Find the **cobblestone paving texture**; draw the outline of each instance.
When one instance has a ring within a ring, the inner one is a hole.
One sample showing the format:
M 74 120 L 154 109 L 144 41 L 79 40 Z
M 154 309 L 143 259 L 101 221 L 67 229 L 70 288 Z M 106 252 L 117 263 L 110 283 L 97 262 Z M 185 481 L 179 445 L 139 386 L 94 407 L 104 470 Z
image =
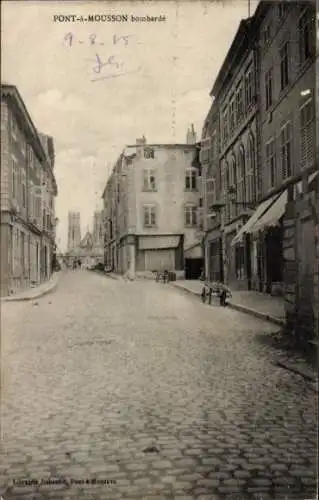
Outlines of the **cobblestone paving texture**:
M 274 326 L 226 308 L 209 308 L 190 295 L 186 295 L 173 288 L 147 281 L 139 282 L 114 281 L 93 273 L 80 272 L 66 273 L 61 279 L 57 291 L 33 302 L 7 302 L 2 305 L 2 454 L 0 465 L 0 493 L 7 499 L 132 499 L 229 500 L 315 498 L 316 482 L 316 427 L 317 417 L 314 392 L 310 391 L 304 379 L 272 364 L 272 349 L 255 341 L 256 334 L 273 331 Z M 22 479 L 52 479 L 61 477 L 65 481 L 54 485 L 18 485 L 13 483 Z M 73 484 L 74 480 L 94 479 L 115 484 Z

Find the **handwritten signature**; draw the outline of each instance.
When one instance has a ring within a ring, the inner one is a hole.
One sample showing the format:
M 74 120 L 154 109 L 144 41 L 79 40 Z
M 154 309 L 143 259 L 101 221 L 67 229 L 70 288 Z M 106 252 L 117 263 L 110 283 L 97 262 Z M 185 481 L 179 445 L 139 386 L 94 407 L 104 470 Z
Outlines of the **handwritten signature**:
M 101 76 L 91 79 L 92 82 L 105 79 L 117 77 L 122 76 L 129 73 L 134 73 L 138 72 L 142 68 L 138 68 L 134 70 L 130 71 L 125 70 L 124 63 L 123 61 L 118 61 L 115 55 L 110 55 L 106 61 L 107 62 L 103 62 L 101 58 L 98 54 L 95 54 L 95 63 L 92 69 L 93 73 L 98 74 L 96 75 L 101 75 L 103 68 L 109 68 L 110 72 Z
M 97 40 L 97 35 L 91 33 L 84 42 L 84 40 L 78 40 L 72 32 L 68 32 L 64 37 L 64 41 L 67 47 L 72 47 L 75 43 L 80 44 L 88 44 L 92 46 L 100 45 L 101 46 L 105 45 L 105 42 Z M 130 38 L 134 37 L 136 35 L 123 35 L 119 36 L 116 34 L 112 36 L 112 45 L 116 45 L 120 43 L 124 44 L 124 46 L 128 46 Z

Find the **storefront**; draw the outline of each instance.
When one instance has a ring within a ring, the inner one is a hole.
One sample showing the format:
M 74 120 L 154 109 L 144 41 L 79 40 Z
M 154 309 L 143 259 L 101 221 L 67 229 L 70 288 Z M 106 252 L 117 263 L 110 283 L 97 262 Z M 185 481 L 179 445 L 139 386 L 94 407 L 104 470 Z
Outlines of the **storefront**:
M 287 201 L 287 190 L 269 198 L 260 204 L 257 208 L 254 213 L 243 226 L 233 239 L 231 245 L 237 249 L 236 267 L 237 271 L 240 269 L 238 279 L 242 278 L 242 272 L 244 273 L 247 284 L 247 289 L 252 289 L 267 293 L 273 293 L 275 289 L 278 290 L 282 289 L 283 277 L 283 230 L 282 219 L 285 212 Z

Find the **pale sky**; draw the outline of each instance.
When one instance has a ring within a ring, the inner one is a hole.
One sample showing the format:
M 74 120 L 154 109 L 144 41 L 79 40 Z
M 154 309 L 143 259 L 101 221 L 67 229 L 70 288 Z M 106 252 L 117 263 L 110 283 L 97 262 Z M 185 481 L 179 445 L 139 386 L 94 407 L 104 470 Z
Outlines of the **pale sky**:
M 193 122 L 198 138 L 211 101 L 209 93 L 242 18 L 248 17 L 248 0 L 203 1 L 103 2 L 33 1 L 17 2 L 2 1 L 1 50 L 2 81 L 16 85 L 38 130 L 54 137 L 56 156 L 55 173 L 59 192 L 56 204 L 56 216 L 60 219 L 57 237 L 60 249 L 65 250 L 67 242 L 67 215 L 69 210 L 81 211 L 82 234 L 91 225 L 94 210 L 102 207 L 101 195 L 114 161 L 126 144 L 132 144 L 144 134 L 148 142 L 159 143 L 185 142 L 187 127 Z M 71 14 L 85 17 L 90 14 L 109 14 L 113 13 L 140 16 L 166 16 L 166 21 L 161 23 L 53 22 L 54 15 Z M 251 0 L 251 15 L 256 8 L 257 0 Z M 108 62 L 112 64 L 102 67 L 96 64 Z M 127 46 L 120 36 L 127 36 Z

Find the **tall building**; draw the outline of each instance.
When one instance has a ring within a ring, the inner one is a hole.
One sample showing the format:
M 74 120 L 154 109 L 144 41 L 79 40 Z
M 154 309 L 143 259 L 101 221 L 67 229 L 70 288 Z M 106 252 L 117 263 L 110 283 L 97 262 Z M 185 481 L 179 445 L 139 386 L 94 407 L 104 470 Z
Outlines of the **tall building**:
M 147 144 L 145 137 L 137 140 L 135 145 L 127 146 L 119 157 L 107 182 L 103 195 L 105 219 L 105 266 L 122 273 L 129 272 L 133 275 L 147 271 L 166 270 L 173 270 L 181 274 L 199 276 L 202 265 L 202 253 L 197 231 L 197 212 L 199 195 L 198 186 L 198 174 L 196 164 L 197 148 L 196 144 Z
M 57 194 L 57 187 L 53 171 L 54 165 L 54 150 L 52 138 L 39 133 L 32 120 L 17 88 L 13 85 L 1 85 L 1 244 L 1 295 L 13 294 L 17 292 L 40 283 L 49 278 L 52 272 L 52 262 L 55 249 L 55 198 Z
M 216 80 L 211 95 L 215 98 L 206 119 L 202 135 L 201 160 L 203 172 L 206 270 L 210 277 L 219 276 L 233 288 L 239 287 L 283 296 L 285 300 L 287 328 L 308 339 L 319 330 L 319 271 L 318 267 L 319 213 L 318 161 L 315 137 L 316 47 L 316 10 L 314 0 L 297 1 L 260 2 L 253 17 L 242 21 Z M 217 136 L 217 153 L 215 144 Z
M 80 213 L 78 212 L 74 212 L 70 211 L 68 214 L 68 251 L 70 251 L 74 248 L 80 245 L 81 241 L 81 234 L 80 217 Z
M 206 122 L 207 132 L 203 130 L 203 138 L 208 141 L 209 154 L 215 154 L 213 150 L 217 145 L 219 167 L 222 192 L 219 193 L 221 204 L 221 233 L 223 253 L 223 261 L 220 273 L 232 288 L 251 289 L 254 285 L 252 281 L 251 263 L 254 259 L 249 242 L 240 241 L 234 245 L 233 240 L 239 230 L 247 221 L 256 205 L 258 194 L 257 146 L 257 92 L 258 86 L 257 77 L 258 73 L 256 49 L 249 36 L 251 32 L 251 19 L 241 21 L 235 37 L 212 88 L 211 95 L 214 99 L 214 107 L 219 106 L 219 122 L 220 130 L 218 135 L 219 143 L 214 145 L 217 135 L 211 135 L 213 130 L 209 122 Z M 213 262 L 219 267 L 220 262 L 213 253 Z M 215 244 L 216 252 L 219 248 L 219 244 Z

